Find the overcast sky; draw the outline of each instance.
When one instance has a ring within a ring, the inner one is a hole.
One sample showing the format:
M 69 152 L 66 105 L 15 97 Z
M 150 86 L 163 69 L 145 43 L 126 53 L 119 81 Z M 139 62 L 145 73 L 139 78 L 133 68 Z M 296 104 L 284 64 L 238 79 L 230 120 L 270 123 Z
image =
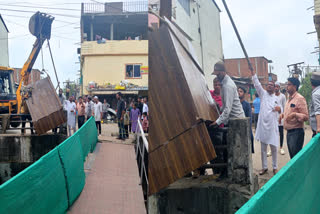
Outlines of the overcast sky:
M 274 73 L 278 75 L 278 79 L 282 82 L 285 82 L 289 75 L 287 65 L 299 62 L 305 62 L 305 65 L 318 65 L 317 54 L 309 54 L 315 50 L 314 48 L 319 46 L 316 33 L 307 35 L 308 32 L 315 31 L 313 20 L 314 10 L 306 10 L 314 4 L 314 0 L 227 0 L 228 6 L 250 57 L 259 56 L 263 56 L 273 61 Z M 223 47 L 225 58 L 236 58 L 244 56 L 229 19 L 221 1 L 222 0 L 216 0 L 221 10 L 221 22 Z
M 9 62 L 11 67 L 22 67 L 27 58 L 31 52 L 35 37 L 29 33 L 28 25 L 30 17 L 37 11 L 52 13 L 55 18 L 52 25 L 52 34 L 50 42 L 51 47 L 60 83 L 68 79 L 73 80 L 79 78 L 79 71 L 80 67 L 77 50 L 80 46 L 80 17 L 81 1 L 63 1 L 59 0 L 55 1 L 31 1 L 27 0 L 21 1 L 12 1 L 0 0 L 0 11 L 10 32 L 9 35 Z M 48 72 L 55 86 L 56 85 L 56 81 L 46 41 L 43 47 L 44 68 L 49 71 Z M 41 53 L 40 53 L 33 68 L 42 69 Z M 55 9 L 39 8 L 42 7 L 72 9 L 76 9 L 76 11 L 68 10 Z M 24 12 L 10 11 L 11 10 L 33 11 L 31 13 Z M 62 16 L 58 14 L 66 15 L 68 16 Z
M 303 61 L 308 65 L 317 65 L 317 54 L 310 54 L 318 45 L 316 34 L 306 34 L 315 30 L 313 22 L 314 10 L 306 10 L 313 5 L 313 0 L 241 0 L 228 0 L 228 4 L 246 48 L 249 56 L 264 56 L 273 61 L 274 68 L 273 72 L 277 74 L 280 80 L 284 83 L 288 75 L 288 70 L 286 65 Z M 73 80 L 79 78 L 78 72 L 80 68 L 77 51 L 80 46 L 80 15 L 81 1 L 71 0 L 66 1 L 58 0 L 33 1 L 27 0 L 16 1 L 0 0 L 0 11 L 9 29 L 9 58 L 11 67 L 22 67 L 30 52 L 35 39 L 29 32 L 28 27 L 29 17 L 35 12 L 39 10 L 42 12 L 53 13 L 56 19 L 53 23 L 52 36 L 50 42 L 60 82 L 62 82 L 68 79 Z M 243 54 L 230 22 L 220 0 L 216 0 L 217 3 L 222 11 L 221 14 L 221 22 L 223 46 L 225 58 L 234 58 L 243 57 Z M 50 57 L 46 43 L 43 47 L 44 53 L 44 67 L 49 73 L 55 85 L 56 83 Z M 34 68 L 42 69 L 41 53 L 35 64 Z M 74 9 L 77 11 L 56 9 L 40 8 L 41 7 Z M 26 12 L 9 11 L 13 10 L 32 11 L 28 13 Z M 81 2 L 94 2 L 89 0 Z

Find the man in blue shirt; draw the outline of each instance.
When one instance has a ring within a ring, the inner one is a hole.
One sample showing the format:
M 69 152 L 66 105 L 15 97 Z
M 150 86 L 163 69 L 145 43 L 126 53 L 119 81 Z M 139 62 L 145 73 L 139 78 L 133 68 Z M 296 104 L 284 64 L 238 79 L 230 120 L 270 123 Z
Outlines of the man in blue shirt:
M 239 85 L 238 90 L 239 98 L 242 105 L 243 110 L 245 114 L 245 117 L 248 117 L 250 121 L 250 129 L 251 141 L 252 149 L 252 153 L 254 153 L 254 147 L 253 143 L 254 143 L 252 131 L 252 115 L 251 106 L 245 99 L 246 89 L 244 87 L 240 86 Z
M 253 102 L 254 112 L 254 119 L 255 129 L 257 128 L 258 118 L 260 110 L 260 99 L 258 93 L 255 93 L 255 97 L 256 97 Z

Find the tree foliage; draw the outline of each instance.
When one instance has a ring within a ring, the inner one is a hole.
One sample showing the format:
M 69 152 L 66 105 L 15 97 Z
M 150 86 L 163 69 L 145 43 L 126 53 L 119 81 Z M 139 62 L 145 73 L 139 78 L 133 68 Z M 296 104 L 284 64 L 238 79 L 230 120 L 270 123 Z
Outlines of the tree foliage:
M 309 105 L 311 101 L 312 88 L 310 80 L 311 78 L 312 73 L 308 73 L 303 80 L 302 79 L 300 90 L 299 88 L 299 93 L 304 97 L 305 97 L 307 104 Z
M 65 85 L 63 89 L 64 94 L 65 94 L 68 100 L 69 96 L 75 96 L 76 99 L 78 95 L 79 97 L 78 89 L 78 85 L 73 82 L 69 82 L 71 83 Z

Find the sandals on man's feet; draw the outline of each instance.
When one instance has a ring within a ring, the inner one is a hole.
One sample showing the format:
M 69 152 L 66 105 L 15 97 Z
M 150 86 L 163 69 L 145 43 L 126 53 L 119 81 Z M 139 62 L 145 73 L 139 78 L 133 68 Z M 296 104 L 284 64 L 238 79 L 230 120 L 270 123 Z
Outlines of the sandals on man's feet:
M 259 175 L 263 175 L 269 170 L 267 169 L 262 169 L 259 173 Z

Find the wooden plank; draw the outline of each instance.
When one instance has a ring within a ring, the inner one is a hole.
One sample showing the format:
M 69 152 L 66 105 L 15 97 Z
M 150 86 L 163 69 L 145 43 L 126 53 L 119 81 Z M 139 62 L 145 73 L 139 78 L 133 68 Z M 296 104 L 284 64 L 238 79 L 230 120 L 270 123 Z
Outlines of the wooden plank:
M 38 81 L 33 84 L 27 86 L 27 88 L 32 88 L 32 95 L 26 101 L 29 111 L 31 115 L 35 130 L 38 135 L 43 134 L 52 129 L 66 122 L 67 120 L 63 112 L 63 108 L 57 95 L 50 78 L 45 78 Z
M 204 123 L 200 123 L 200 124 L 190 129 L 176 138 L 170 141 L 165 145 L 149 154 L 148 174 L 149 182 L 149 193 L 150 195 L 155 193 L 194 170 L 216 157 L 211 141 Z
M 150 118 L 150 123 L 155 128 L 152 128 L 150 124 L 149 149 L 149 153 L 168 140 L 173 138 L 196 123 L 196 116 L 195 107 L 189 92 L 189 88 L 185 79 L 180 65 L 178 62 L 178 58 L 175 50 L 172 44 L 168 30 L 161 27 L 159 32 L 152 33 L 149 38 L 149 66 L 150 70 L 149 81 L 149 96 Z
M 218 113 L 205 81 L 204 77 L 196 66 L 190 62 L 189 58 L 170 32 L 167 26 L 162 25 L 159 30 L 150 33 L 149 44 L 149 64 L 150 68 L 149 83 L 149 104 L 151 113 L 155 109 L 156 113 L 150 115 L 150 124 L 156 124 L 156 129 L 150 129 L 150 152 L 164 143 L 195 124 L 201 119 L 215 121 L 218 117 Z M 180 52 L 177 51 L 175 47 L 178 47 Z
M 184 35 L 179 33 L 177 29 L 171 30 L 175 25 L 163 24 L 159 29 L 155 29 L 148 34 L 149 40 L 149 100 L 150 118 L 149 141 L 149 194 L 155 193 L 172 183 L 203 164 L 215 158 L 216 156 L 209 134 L 204 122 L 206 120 L 215 121 L 219 115 L 206 83 L 201 69 L 194 58 L 195 56 L 190 51 L 192 50 L 190 41 L 184 38 Z
M 196 65 L 191 59 L 191 58 L 183 48 L 183 47 L 178 41 L 176 37 L 174 37 L 172 33 L 170 33 L 172 40 L 178 56 L 183 73 L 189 87 L 190 92 L 192 97 L 195 104 L 195 108 L 197 112 L 197 117 L 206 120 L 216 120 L 219 116 L 218 111 L 217 113 L 216 108 L 203 74 L 201 72 Z

